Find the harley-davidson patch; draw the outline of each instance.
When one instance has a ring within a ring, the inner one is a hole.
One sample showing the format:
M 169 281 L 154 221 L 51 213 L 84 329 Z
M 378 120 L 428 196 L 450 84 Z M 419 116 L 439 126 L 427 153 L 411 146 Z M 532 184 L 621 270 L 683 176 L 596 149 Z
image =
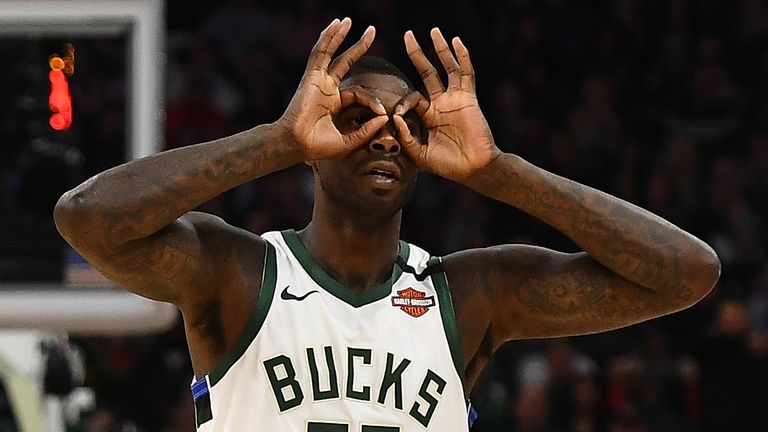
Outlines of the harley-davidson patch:
M 436 304 L 434 296 L 426 297 L 426 293 L 414 289 L 410 287 L 408 288 L 397 292 L 398 296 L 392 296 L 392 307 L 398 307 L 405 312 L 410 315 L 417 318 L 425 314 L 432 307 Z

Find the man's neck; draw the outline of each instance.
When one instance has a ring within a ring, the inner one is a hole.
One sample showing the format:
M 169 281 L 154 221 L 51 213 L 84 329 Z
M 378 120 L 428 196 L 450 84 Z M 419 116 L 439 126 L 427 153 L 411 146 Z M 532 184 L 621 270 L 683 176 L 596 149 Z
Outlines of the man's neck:
M 389 278 L 398 253 L 401 216 L 401 212 L 388 218 L 374 220 L 345 212 L 330 211 L 316 206 L 310 224 L 298 233 L 300 238 L 311 255 L 329 275 L 343 285 L 355 291 L 364 291 L 379 285 Z

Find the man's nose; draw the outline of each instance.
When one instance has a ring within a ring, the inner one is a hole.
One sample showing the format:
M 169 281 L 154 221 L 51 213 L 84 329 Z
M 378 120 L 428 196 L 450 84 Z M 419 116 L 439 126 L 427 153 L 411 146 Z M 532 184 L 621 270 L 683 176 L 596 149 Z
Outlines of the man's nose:
M 373 152 L 382 152 L 386 154 L 391 154 L 396 155 L 400 153 L 401 147 L 400 143 L 395 137 L 389 125 L 385 125 L 369 144 L 369 150 Z

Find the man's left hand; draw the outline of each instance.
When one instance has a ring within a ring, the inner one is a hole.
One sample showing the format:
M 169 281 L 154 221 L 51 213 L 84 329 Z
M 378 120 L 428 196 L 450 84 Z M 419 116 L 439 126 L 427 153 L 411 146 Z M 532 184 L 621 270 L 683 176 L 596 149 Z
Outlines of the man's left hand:
M 475 75 L 467 49 L 457 36 L 452 41 L 456 57 L 438 28 L 433 28 L 431 34 L 435 49 L 448 77 L 448 88 L 444 86 L 436 69 L 426 57 L 411 31 L 405 33 L 405 43 L 408 54 L 420 75 L 429 94 L 429 101 L 416 91 L 402 99 L 395 110 L 393 119 L 400 140 L 406 152 L 420 168 L 458 182 L 463 182 L 474 173 L 483 168 L 501 154 L 495 144 L 486 120 L 478 104 L 475 88 Z M 419 114 L 427 130 L 427 141 L 422 143 L 412 135 L 403 116 L 412 108 Z

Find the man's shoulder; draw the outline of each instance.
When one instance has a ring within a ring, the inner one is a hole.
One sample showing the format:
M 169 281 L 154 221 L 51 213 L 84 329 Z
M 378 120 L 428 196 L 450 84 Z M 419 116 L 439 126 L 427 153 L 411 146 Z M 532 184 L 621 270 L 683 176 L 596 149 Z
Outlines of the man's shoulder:
M 517 277 L 522 277 L 533 268 L 538 268 L 551 257 L 554 251 L 533 245 L 523 244 L 505 244 L 495 246 L 466 249 L 449 254 L 443 257 L 444 268 L 449 281 L 454 281 L 451 288 L 468 288 L 477 286 L 479 282 L 502 277 L 508 280 Z
M 192 211 L 187 213 L 179 219 L 183 223 L 193 228 L 201 241 L 208 243 L 222 243 L 229 246 L 260 245 L 263 249 L 264 240 L 262 237 L 252 232 L 228 223 L 219 216 L 209 213 L 197 211 Z
M 252 287 L 255 280 L 260 281 L 266 249 L 266 242 L 262 237 L 248 230 L 231 225 L 221 218 L 213 214 L 202 212 L 188 212 L 179 219 L 184 224 L 193 229 L 208 261 L 206 265 L 216 269 L 220 277 L 216 279 L 221 283 L 227 285 L 241 285 Z

